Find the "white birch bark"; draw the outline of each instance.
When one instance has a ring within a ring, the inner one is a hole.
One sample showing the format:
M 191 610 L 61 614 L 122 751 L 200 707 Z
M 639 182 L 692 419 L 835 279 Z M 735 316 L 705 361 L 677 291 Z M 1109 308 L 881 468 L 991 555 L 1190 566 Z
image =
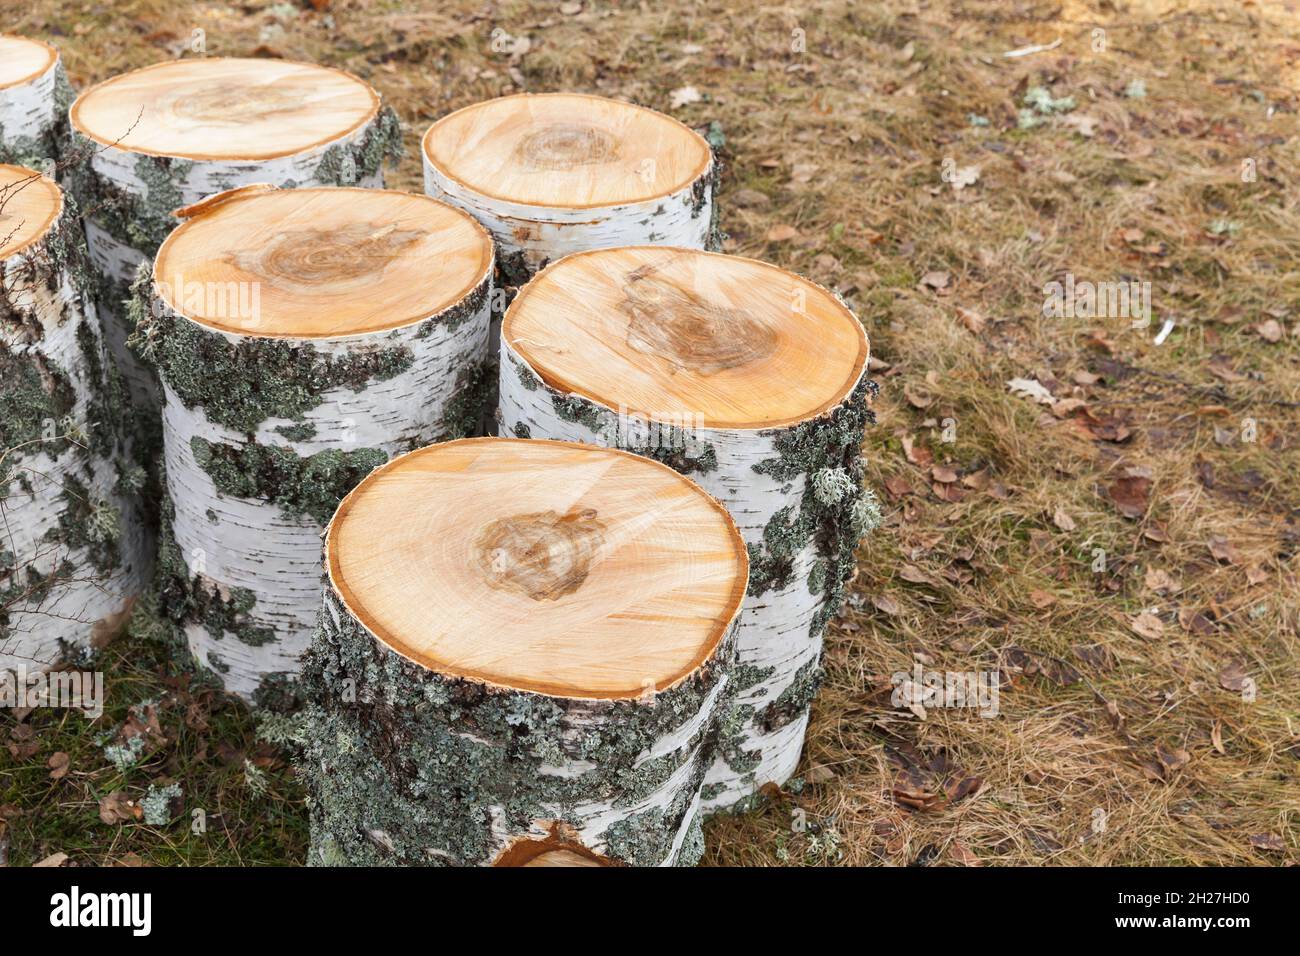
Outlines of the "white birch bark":
M 190 649 L 199 661 L 218 672 L 228 690 L 250 699 L 268 677 L 296 674 L 320 607 L 320 534 L 340 496 L 351 489 L 346 475 L 307 472 L 321 487 L 293 487 L 293 480 L 274 477 L 259 485 L 253 476 L 238 473 L 273 455 L 291 463 L 321 462 L 320 455 L 341 452 L 358 457 L 351 464 L 356 482 L 388 458 L 445 437 L 459 437 L 462 416 L 478 417 L 478 404 L 465 380 L 485 359 L 491 267 L 478 286 L 459 302 L 417 324 L 370 334 L 286 341 L 295 352 L 305 351 L 323 361 L 339 361 L 380 351 L 408 356 L 400 372 L 355 384 L 315 387 L 312 407 L 291 416 L 269 415 L 251 432 L 221 424 L 223 416 L 178 394 L 167 359 L 159 362 L 164 391 L 163 433 L 167 491 L 173 511 L 170 521 L 179 573 L 206 604 L 215 596 L 225 604 L 242 595 L 249 606 L 223 618 L 223 627 L 191 608 L 182 622 Z M 229 345 L 231 364 L 221 374 L 238 376 L 241 350 L 267 340 L 200 327 L 155 300 L 153 308 L 165 313 L 164 318 Z M 235 494 L 225 482 L 250 480 L 253 494 Z M 275 374 L 260 364 L 245 375 Z M 152 318 L 144 333 L 147 342 L 158 318 Z
M 0 379 L 0 403 L 8 408 L 0 429 L 7 439 L 0 455 L 0 669 L 47 667 L 60 660 L 64 648 L 96 646 L 118 633 L 149 577 L 151 542 L 143 524 L 134 478 L 124 460 L 128 409 L 113 405 L 110 361 L 101 338 L 93 302 L 83 293 L 84 245 L 78 220 L 64 209 L 44 237 L 0 262 L 0 353 L 6 372 Z M 20 418 L 24 411 L 42 420 Z
M 832 593 L 824 585 L 813 590 L 823 556 L 814 537 L 792 543 L 785 580 L 755 593 L 761 564 L 754 556 L 765 553 L 765 536 L 781 531 L 778 513 L 798 514 L 813 476 L 805 473 L 779 479 L 755 467 L 782 458 L 781 441 L 790 439 L 793 429 L 728 429 L 692 427 L 688 432 L 657 432 L 639 420 L 576 395 L 564 394 L 547 386 L 519 352 L 503 339 L 501 343 L 498 426 L 504 436 L 556 439 L 624 449 L 655 458 L 690 476 L 730 511 L 751 553 L 751 587 L 742 608 L 737 635 L 737 673 L 733 681 L 731 733 L 725 735 L 706 781 L 705 812 L 748 804 L 763 785 L 787 782 L 799 762 L 808 718 L 808 703 L 819 679 L 823 627 Z M 840 408 L 862 403 L 861 383 Z M 861 495 L 861 475 L 853 475 L 857 488 L 844 493 Z

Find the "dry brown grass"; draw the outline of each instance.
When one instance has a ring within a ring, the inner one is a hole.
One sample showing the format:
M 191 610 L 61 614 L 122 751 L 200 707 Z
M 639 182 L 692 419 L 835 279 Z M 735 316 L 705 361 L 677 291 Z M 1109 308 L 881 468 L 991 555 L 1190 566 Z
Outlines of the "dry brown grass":
M 705 100 L 671 112 L 694 124 L 720 121 L 729 140 L 723 211 L 731 251 L 769 259 L 843 290 L 870 331 L 882 389 L 869 450 L 871 481 L 888 507 L 889 523 L 864 546 L 853 598 L 828 638 L 828 682 L 816 705 L 803 768 L 809 782 L 756 814 L 712 823 L 708 863 L 927 863 L 1240 864 L 1295 862 L 1300 855 L 1297 466 L 1300 219 L 1294 177 L 1300 18 L 1285 3 L 913 0 L 768 6 L 671 3 L 614 8 L 589 2 L 574 16 L 551 4 L 333 2 L 325 12 L 252 0 L 239 5 L 46 2 L 17 8 L 12 29 L 56 40 L 79 85 L 172 55 L 201 26 L 211 54 L 263 53 L 339 65 L 371 80 L 409 124 L 408 156 L 392 185 L 419 190 L 418 136 L 434 117 L 478 99 L 519 90 L 573 89 L 633 99 L 668 111 L 673 89 L 694 85 Z M 972 710 L 930 709 L 924 720 L 890 705 L 890 675 L 919 661 L 936 670 L 1001 670 L 1000 715 L 985 720 Z M 1154 327 L 1133 331 L 1123 319 L 1043 319 L 1043 285 L 1066 273 L 1095 282 L 1131 277 L 1153 283 Z M 1076 410 L 1060 418 L 1005 388 L 1011 377 L 1038 378 L 1060 399 L 1080 398 L 1094 417 L 1120 416 L 1132 434 L 1122 442 L 1087 435 Z M 1033 130 L 1016 129 L 1023 91 L 1038 84 L 1078 101 L 1072 115 L 1096 120 L 1090 137 L 1054 119 Z M 1151 477 L 1148 509 L 1140 519 L 1123 518 L 1101 491 L 1132 467 Z M 903 442 L 970 479 L 960 501 L 944 500 Z M 980 168 L 979 182 L 958 192 L 940 179 L 943 159 Z M 532 38 L 530 52 L 511 58 L 490 51 L 492 29 Z M 1232 660 L 1257 684 L 1253 703 L 1222 684 Z M 1012 60 L 1001 52 L 1060 37 L 1059 49 Z M 924 799 L 973 776 L 979 786 L 956 801 Z M 1140 637 L 1129 621 L 1153 607 L 1162 632 Z M 1148 589 L 1149 569 L 1179 579 L 1175 594 Z M 776 244 L 763 238 L 773 224 L 796 225 L 800 237 Z M 1228 563 L 1209 551 L 1216 535 L 1236 548 Z M 1272 318 L 1285 334 L 1272 344 L 1255 329 Z M 920 280 L 934 271 L 949 274 L 941 295 Z M 1151 340 L 1165 317 L 1178 325 L 1162 346 Z M 959 306 L 986 320 L 977 335 L 962 322 Z M 1244 418 L 1257 421 L 1256 441 L 1239 440 Z M 1145 98 L 1122 95 L 1132 80 L 1145 81 Z M 791 52 L 793 30 L 804 30 L 807 52 Z M 955 442 L 941 441 L 943 419 L 956 421 Z M 1106 571 L 1092 572 L 1093 549 L 1106 551 Z M 1254 160 L 1257 180 L 1242 182 L 1242 160 Z M 899 787 L 931 807 L 912 811 Z M 1105 30 L 1105 51 L 1092 49 L 1095 28 Z

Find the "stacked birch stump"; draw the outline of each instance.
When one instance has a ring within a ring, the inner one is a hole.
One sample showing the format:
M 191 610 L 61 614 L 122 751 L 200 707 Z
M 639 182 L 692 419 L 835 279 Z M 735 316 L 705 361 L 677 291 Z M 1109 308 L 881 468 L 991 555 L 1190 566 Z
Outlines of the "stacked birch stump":
M 313 800 L 312 862 L 327 864 L 559 864 L 612 861 L 635 865 L 692 865 L 703 851 L 699 789 L 710 762 L 715 725 L 733 666 L 734 626 L 747 582 L 745 547 L 727 511 L 689 480 L 657 463 L 623 452 L 556 442 L 479 438 L 436 445 L 396 459 L 372 474 L 344 500 L 330 527 L 325 547 L 328 576 L 324 611 L 305 675 L 314 710 L 306 762 Z
M 325 67 L 270 59 L 202 58 L 163 63 L 112 78 L 84 92 L 71 106 L 72 147 L 78 160 L 70 172 L 86 214 L 85 226 L 91 257 L 102 282 L 101 305 L 106 336 L 139 409 L 145 454 L 155 454 L 159 396 L 154 372 L 126 346 L 133 328 L 123 308 L 140 264 L 151 262 L 159 246 L 176 224 L 172 210 L 197 203 L 211 194 L 258 182 L 281 186 L 383 186 L 383 160 L 400 156 L 400 123 L 371 87 L 349 74 Z
M 19 165 L 45 172 L 57 157 L 64 139 L 65 115 L 72 98 L 72 93 L 61 64 L 58 51 L 48 44 L 34 39 L 0 35 L 0 163 Z
M 0 551 L 0 651 L 43 662 L 114 631 L 146 584 L 158 518 L 156 597 L 195 657 L 231 691 L 260 704 L 305 697 L 301 739 L 312 810 L 311 863 L 536 866 L 693 865 L 703 851 L 702 819 L 721 809 L 744 809 L 795 773 L 819 676 L 823 632 L 853 572 L 853 548 L 880 517 L 864 482 L 860 447 L 871 413 L 864 329 L 833 293 L 765 263 L 717 254 L 716 159 L 705 139 L 671 118 L 627 103 L 573 94 L 518 95 L 473 105 L 438 120 L 422 140 L 426 196 L 383 190 L 382 163 L 400 154 L 400 126 L 368 84 L 334 69 L 274 60 L 186 59 L 114 77 L 71 100 L 55 51 L 44 44 L 0 36 L 0 159 L 59 160 L 86 222 L 50 179 L 0 165 L 0 405 L 5 517 L 19 548 Z M 151 512 L 146 471 L 162 484 Z
M 56 183 L 27 168 L 0 164 L 0 514 L 5 528 L 0 553 L 0 669 L 37 671 L 57 664 L 67 651 L 104 642 L 120 629 L 147 580 L 148 561 L 138 506 L 139 470 L 125 464 L 124 448 L 130 421 L 127 395 L 104 347 L 90 290 L 93 286 L 79 222 Z
M 164 611 L 184 629 L 193 655 L 220 675 L 226 689 L 251 698 L 295 675 L 320 608 L 319 535 L 346 491 L 393 454 L 470 433 L 480 411 L 493 260 L 491 241 L 472 217 L 427 197 L 372 189 L 277 189 L 252 186 L 220 194 L 180 213 L 187 220 L 162 243 L 153 269 L 153 289 L 137 330 L 142 352 L 160 373 L 164 395 L 163 430 L 167 488 L 160 562 Z

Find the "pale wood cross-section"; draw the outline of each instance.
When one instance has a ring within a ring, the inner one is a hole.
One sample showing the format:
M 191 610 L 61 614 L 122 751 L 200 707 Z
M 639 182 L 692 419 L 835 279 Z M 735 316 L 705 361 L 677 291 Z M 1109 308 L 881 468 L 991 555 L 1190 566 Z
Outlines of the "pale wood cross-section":
M 326 557 L 331 581 L 352 615 L 391 649 L 437 673 L 514 689 L 578 699 L 634 698 L 676 685 L 711 657 L 739 611 L 747 580 L 747 555 L 737 529 L 723 508 L 691 482 L 663 465 L 624 452 L 560 442 L 486 438 L 447 442 L 401 456 L 372 473 L 342 502 L 327 534 Z
M 396 191 L 353 188 L 307 188 L 287 190 L 247 186 L 178 212 L 190 217 L 163 242 L 154 267 L 161 299 L 177 313 L 216 330 L 270 338 L 320 338 L 379 332 L 418 322 L 457 303 L 483 282 L 492 263 L 492 244 L 487 232 L 468 214 L 425 196 Z M 256 316 L 229 307 L 229 296 L 208 295 L 207 291 L 229 289 L 231 283 L 255 284 L 260 307 Z
M 710 147 L 702 137 L 678 121 L 656 111 L 605 98 L 579 94 L 519 94 L 473 104 L 436 121 L 424 136 L 424 151 L 428 160 L 448 177 L 487 197 L 530 206 L 576 209 L 640 202 L 674 193 L 698 179 L 711 162 Z
M 238 160 L 259 161 L 295 154 L 344 137 L 372 119 L 379 110 L 379 97 L 367 84 L 342 71 L 318 65 L 271 59 L 201 58 L 162 63 L 110 78 L 82 94 L 71 108 L 72 127 L 99 143 L 116 145 L 133 152 L 195 160 Z
M 62 195 L 57 185 L 51 180 L 27 168 L 13 165 L 0 165 L 0 262 L 19 252 L 45 236 L 62 211 Z
M 57 49 L 42 41 L 24 37 L 0 35 L 0 89 L 29 82 L 42 74 L 53 66 L 58 57 Z
M 815 417 L 842 402 L 859 380 L 869 351 L 865 331 L 844 304 L 821 287 L 769 264 L 745 258 L 675 248 L 643 246 L 578 252 L 548 266 L 515 297 L 504 318 L 503 339 L 552 387 L 653 421 L 692 422 L 710 428 L 760 429 L 785 426 Z

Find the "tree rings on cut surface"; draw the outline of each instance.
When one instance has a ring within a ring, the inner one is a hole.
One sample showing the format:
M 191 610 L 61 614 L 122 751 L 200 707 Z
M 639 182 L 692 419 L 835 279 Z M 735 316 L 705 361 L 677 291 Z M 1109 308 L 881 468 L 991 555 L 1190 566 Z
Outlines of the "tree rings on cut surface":
M 322 66 L 274 59 L 196 58 L 162 63 L 110 78 L 83 93 L 72 106 L 71 121 L 75 130 L 95 141 L 129 151 L 188 160 L 261 161 L 297 153 L 342 138 L 372 120 L 380 108 L 378 96 L 369 85 L 348 73 Z
M 607 408 L 677 421 L 683 416 L 710 428 L 753 429 L 780 427 L 814 418 L 844 401 L 861 376 L 867 357 L 867 339 L 859 322 L 837 297 L 799 276 L 755 260 L 691 250 L 657 247 L 630 247 L 577 253 L 551 265 L 526 286 L 511 304 L 502 326 L 507 349 L 524 359 L 543 381 L 562 392 L 578 394 Z
M 342 504 L 327 534 L 327 559 L 331 580 L 354 617 L 391 649 L 433 671 L 501 687 L 572 698 L 632 698 L 675 685 L 711 657 L 736 614 L 744 591 L 746 559 L 736 528 L 723 509 L 695 485 L 670 469 L 626 453 L 556 442 L 482 439 L 442 444 L 405 455 L 373 473 Z

